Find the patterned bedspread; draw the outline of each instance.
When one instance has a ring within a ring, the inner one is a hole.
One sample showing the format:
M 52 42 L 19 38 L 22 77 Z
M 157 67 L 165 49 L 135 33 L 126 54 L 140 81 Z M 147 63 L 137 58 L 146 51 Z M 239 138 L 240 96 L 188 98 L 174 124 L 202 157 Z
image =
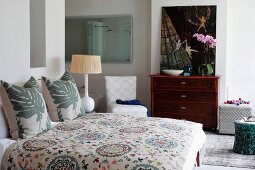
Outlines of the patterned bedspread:
M 120 170 L 130 169 L 135 170 L 146 170 L 172 169 L 180 170 L 182 169 L 192 145 L 195 136 L 200 129 L 200 132 L 203 125 L 187 121 L 161 118 L 137 118 L 109 113 L 95 114 L 90 114 L 72 121 L 60 123 L 51 130 L 32 138 L 18 141 L 11 145 L 5 153 L 2 163 L 2 169 L 44 169 L 55 170 L 59 169 L 74 170 L 82 169 L 101 170 L 105 170 L 109 169 Z M 195 160 L 195 157 L 191 159 Z

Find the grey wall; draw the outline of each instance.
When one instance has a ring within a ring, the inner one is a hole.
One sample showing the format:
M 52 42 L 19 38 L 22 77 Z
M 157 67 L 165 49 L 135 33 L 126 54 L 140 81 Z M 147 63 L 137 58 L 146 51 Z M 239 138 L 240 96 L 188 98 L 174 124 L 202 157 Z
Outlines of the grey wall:
M 101 103 L 100 111 L 105 111 L 105 96 L 104 75 L 137 75 L 137 98 L 141 100 L 146 106 L 150 106 L 150 83 L 148 75 L 150 74 L 150 65 L 151 61 L 150 52 L 150 18 L 151 20 L 150 11 L 150 2 L 147 0 L 85 0 L 66 0 L 66 16 L 86 16 L 107 15 L 130 14 L 133 16 L 133 62 L 129 64 L 119 64 L 103 63 L 102 66 L 103 73 L 96 75 L 89 75 L 89 92 L 103 95 L 104 97 Z M 75 75 L 78 86 L 84 85 L 83 75 Z M 66 65 L 67 70 L 69 67 L 69 62 Z
M 30 2 L 30 66 L 33 67 L 45 67 L 46 65 L 46 36 L 45 13 L 45 0 L 33 0 L 28 2 Z

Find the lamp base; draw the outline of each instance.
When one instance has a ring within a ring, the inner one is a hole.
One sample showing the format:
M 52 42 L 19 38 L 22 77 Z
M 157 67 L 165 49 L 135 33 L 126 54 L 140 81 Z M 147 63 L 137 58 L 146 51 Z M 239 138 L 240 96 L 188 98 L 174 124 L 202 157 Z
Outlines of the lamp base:
M 92 112 L 93 111 L 95 106 L 95 102 L 94 102 L 93 98 L 92 98 L 88 96 L 87 97 L 83 97 L 81 103 L 82 101 L 82 105 L 86 113 Z

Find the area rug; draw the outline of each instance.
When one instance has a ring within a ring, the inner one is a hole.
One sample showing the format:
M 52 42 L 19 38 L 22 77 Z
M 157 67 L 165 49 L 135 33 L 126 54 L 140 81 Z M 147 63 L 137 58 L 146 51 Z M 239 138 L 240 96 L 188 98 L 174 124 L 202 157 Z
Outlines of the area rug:
M 206 165 L 221 166 L 231 167 L 255 169 L 255 155 L 244 155 L 238 154 L 233 152 L 234 136 L 232 135 L 221 135 L 210 133 L 206 133 L 205 153 L 203 154 L 205 154 L 202 160 L 202 164 Z

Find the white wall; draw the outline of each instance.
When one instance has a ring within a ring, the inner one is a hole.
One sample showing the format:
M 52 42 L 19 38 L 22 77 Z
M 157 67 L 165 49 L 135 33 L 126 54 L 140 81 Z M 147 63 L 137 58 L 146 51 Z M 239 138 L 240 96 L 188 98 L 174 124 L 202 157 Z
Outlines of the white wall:
M 161 18 L 161 8 L 164 6 L 180 6 L 213 5 L 217 5 L 216 30 L 217 45 L 216 56 L 216 75 L 221 75 L 220 82 L 220 101 L 225 100 L 226 96 L 226 77 L 227 79 L 226 70 L 226 63 L 227 65 L 226 56 L 226 33 L 227 5 L 227 1 L 217 0 L 203 0 L 205 1 L 197 0 L 151 0 L 151 74 L 159 73 L 160 69 L 160 40 Z
M 109 0 L 66 0 L 66 15 L 70 16 L 93 15 L 132 14 L 134 27 L 133 30 L 134 36 L 133 42 L 134 50 L 133 52 L 134 60 L 132 64 L 103 64 L 103 73 L 99 75 L 90 75 L 90 92 L 105 95 L 103 75 L 138 75 L 138 98 L 148 106 L 150 99 L 149 92 L 149 81 L 148 74 L 159 72 L 160 46 L 160 36 L 161 6 L 186 5 L 217 5 L 217 54 L 216 73 L 222 75 L 220 95 L 223 102 L 227 95 L 229 99 L 240 97 L 254 101 L 255 97 L 255 77 L 253 73 L 253 67 L 255 64 L 254 38 L 255 40 L 255 20 L 252 8 L 255 4 L 254 0 L 246 0 L 244 4 L 242 0 L 231 0 L 227 1 L 213 0 L 207 0 L 203 1 L 195 0 L 150 0 Z M 46 68 L 30 68 L 29 21 L 29 0 L 1 0 L 0 3 L 0 79 L 13 83 L 25 81 L 32 75 L 39 79 L 42 74 L 51 77 L 58 77 L 64 72 L 64 27 L 65 4 L 63 0 L 46 0 Z M 83 86 L 83 80 L 82 75 L 76 76 L 79 86 Z M 228 92 L 224 87 L 228 86 Z
M 227 45 L 228 67 L 228 99 L 237 99 L 240 97 L 246 100 L 251 100 L 255 107 L 255 77 L 254 73 L 255 59 L 254 40 L 255 42 L 255 21 L 254 12 L 255 0 L 247 0 L 243 1 L 239 0 L 229 0 L 228 3 L 227 38 Z
M 0 80 L 4 80 L 13 83 L 22 82 L 26 80 L 31 76 L 34 76 L 35 78 L 39 78 L 43 75 L 50 77 L 59 77 L 64 71 L 64 54 L 65 34 L 64 30 L 65 26 L 64 24 L 65 14 L 65 2 L 62 0 L 46 0 L 46 67 L 38 68 L 30 68 L 30 47 L 29 4 L 29 0 L 0 0 L 0 22 L 1 20 L 0 29 Z
M 103 63 L 102 65 L 103 73 L 96 75 L 89 75 L 89 93 L 95 93 L 100 94 L 104 96 L 101 107 L 100 107 L 102 111 L 105 111 L 105 96 L 104 75 L 137 75 L 137 98 L 141 100 L 145 105 L 149 106 L 150 102 L 150 83 L 149 78 L 151 61 L 150 60 L 150 18 L 151 20 L 150 11 L 150 1 L 146 0 L 80 0 L 66 0 L 66 16 L 91 16 L 100 15 L 131 14 L 133 17 L 133 62 L 129 64 L 117 64 Z M 78 86 L 84 85 L 83 79 L 83 75 L 76 75 L 75 78 L 77 82 Z M 66 64 L 66 68 L 68 68 L 70 64 Z

